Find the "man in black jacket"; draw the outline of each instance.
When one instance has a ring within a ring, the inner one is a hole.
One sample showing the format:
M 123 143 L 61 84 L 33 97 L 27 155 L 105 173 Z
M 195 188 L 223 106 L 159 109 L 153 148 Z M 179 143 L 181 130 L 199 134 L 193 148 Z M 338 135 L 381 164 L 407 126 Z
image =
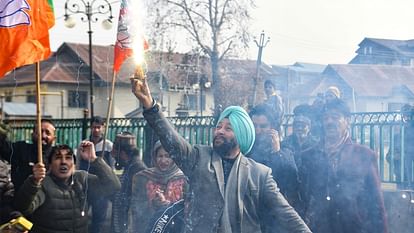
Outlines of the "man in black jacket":
M 6 135 L 3 130 L 0 130 L 0 156 L 11 164 L 11 178 L 17 193 L 20 187 L 28 176 L 32 174 L 32 166 L 38 162 L 37 157 L 38 150 L 37 145 L 38 138 L 37 133 L 37 127 L 35 126 L 32 133 L 32 143 L 28 143 L 24 141 L 20 141 L 12 143 L 8 140 Z M 43 161 L 47 161 L 47 157 L 54 143 L 56 138 L 55 133 L 56 130 L 53 122 L 47 119 L 42 119 L 41 124 L 42 145 Z
M 255 128 L 256 139 L 253 147 L 248 156 L 257 162 L 261 163 L 271 168 L 275 180 L 282 193 L 292 206 L 297 199 L 298 191 L 297 189 L 298 185 L 298 177 L 296 164 L 291 150 L 284 148 L 282 149 L 280 145 L 280 139 L 279 134 L 276 128 L 272 127 L 273 117 L 272 112 L 270 111 L 268 106 L 261 104 L 253 108 L 249 113 Z
M 71 148 L 66 145 L 60 145 L 53 148 L 49 157 L 49 171 L 46 175 L 46 169 L 44 163 L 38 163 L 33 166 L 33 175 L 28 177 L 16 195 L 14 202 L 15 207 L 25 215 L 30 215 L 34 225 L 31 232 L 36 233 L 52 233 L 67 232 L 88 233 L 88 201 L 98 196 L 108 196 L 120 189 L 120 183 L 116 175 L 106 163 L 100 158 L 96 156 L 94 147 L 92 142 L 84 141 L 81 144 L 80 154 L 82 158 L 90 162 L 90 173 L 83 171 L 75 171 L 75 157 Z
M 123 172 L 120 178 L 120 181 L 122 186 L 120 191 L 115 194 L 112 203 L 112 221 L 111 225 L 112 233 L 123 233 L 127 232 L 129 228 L 128 223 L 129 218 L 128 214 L 130 206 L 130 201 L 132 193 L 132 181 L 135 174 L 147 168 L 146 166 L 139 157 L 139 152 L 136 146 L 136 137 L 129 132 L 122 132 L 116 135 L 111 154 L 116 160 L 115 167 L 120 170 L 123 169 Z

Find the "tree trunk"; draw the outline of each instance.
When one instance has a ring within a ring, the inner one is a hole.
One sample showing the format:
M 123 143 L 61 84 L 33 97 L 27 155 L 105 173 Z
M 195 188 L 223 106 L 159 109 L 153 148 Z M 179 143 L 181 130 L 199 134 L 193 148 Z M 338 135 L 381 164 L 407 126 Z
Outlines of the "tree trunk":
M 214 102 L 214 108 L 215 110 L 219 104 L 220 106 L 223 102 L 223 100 L 221 98 L 221 80 L 219 70 L 219 60 L 218 53 L 214 51 L 210 55 L 212 74 L 212 86 Z

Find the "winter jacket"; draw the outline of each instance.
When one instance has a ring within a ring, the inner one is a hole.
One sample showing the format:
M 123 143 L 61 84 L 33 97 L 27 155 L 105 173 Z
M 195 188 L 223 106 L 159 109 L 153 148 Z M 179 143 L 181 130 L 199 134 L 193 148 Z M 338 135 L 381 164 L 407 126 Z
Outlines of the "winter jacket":
M 40 185 L 35 184 L 32 176 L 29 177 L 18 192 L 15 201 L 15 206 L 26 215 L 31 215 L 31 219 L 34 225 L 31 232 L 36 233 L 88 233 L 88 201 L 100 196 L 108 196 L 120 189 L 120 184 L 118 179 L 114 173 L 110 168 L 101 158 L 97 158 L 91 165 L 90 173 L 83 171 L 76 171 L 73 175 L 73 182 L 68 185 L 57 179 L 51 174 L 47 175 Z
M 331 160 L 322 149 L 322 145 L 304 152 L 303 153 L 303 161 L 307 179 L 304 183 L 306 184 L 305 194 L 307 194 L 308 203 L 306 213 L 306 218 L 309 222 L 309 225 L 314 233 L 387 233 L 386 217 L 377 166 L 377 162 L 375 153 L 367 147 L 353 143 L 349 138 L 340 148 Z
M 192 146 L 174 130 L 165 117 L 160 113 L 150 109 L 144 112 L 144 117 L 159 137 L 164 147 L 184 173 L 189 178 L 190 186 L 193 192 L 194 198 L 186 225 L 188 232 L 207 233 L 223 232 L 220 228 L 220 221 L 223 214 L 225 204 L 224 179 L 222 161 L 221 157 L 209 146 L 198 145 Z M 236 210 L 228 212 L 232 218 L 238 219 L 236 226 L 232 226 L 232 232 L 243 233 L 260 233 L 263 217 L 264 215 L 268 215 L 288 229 L 291 233 L 306 232 L 311 232 L 279 191 L 276 184 L 271 175 L 271 169 L 248 158 L 240 153 L 240 157 L 236 183 L 237 193 L 229 193 L 236 198 L 227 202 L 229 208 Z
M 298 190 L 298 177 L 297 168 L 293 157 L 293 153 L 288 149 L 281 149 L 280 151 L 274 152 L 275 151 L 266 152 L 262 150 L 256 150 L 254 146 L 251 152 L 248 157 L 259 163 L 263 164 L 267 166 L 272 169 L 273 176 L 279 187 L 281 192 L 289 202 L 291 205 L 297 200 Z
M 13 143 L 6 139 L 2 138 L 0 141 L 0 154 L 3 159 L 10 162 L 11 166 L 11 178 L 15 188 L 16 192 L 20 189 L 27 177 L 32 174 L 32 166 L 38 162 L 37 155 L 37 145 L 23 141 L 19 141 Z M 48 162 L 47 157 L 51 148 L 42 150 L 43 158 L 44 163 Z
M 131 207 L 130 203 L 132 191 L 132 183 L 134 175 L 142 170 L 146 169 L 146 167 L 142 160 L 138 156 L 134 156 L 131 160 L 129 164 L 125 167 L 123 173 L 120 178 L 121 184 L 122 186 L 120 191 L 115 194 L 112 203 L 112 221 L 111 225 L 112 233 L 126 233 L 129 226 L 128 225 L 129 215 L 128 215 L 130 207 Z

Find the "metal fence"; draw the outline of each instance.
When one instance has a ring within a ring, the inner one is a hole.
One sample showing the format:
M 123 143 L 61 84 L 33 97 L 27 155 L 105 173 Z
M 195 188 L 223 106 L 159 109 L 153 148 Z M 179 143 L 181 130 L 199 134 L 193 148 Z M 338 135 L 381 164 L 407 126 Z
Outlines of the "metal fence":
M 369 113 L 353 113 L 351 120 L 351 131 L 352 139 L 356 142 L 367 146 L 374 150 L 378 156 L 378 164 L 381 178 L 383 182 L 388 182 L 393 183 L 397 182 L 394 173 L 395 164 L 391 158 L 391 163 L 388 163 L 385 158 L 388 150 L 392 159 L 394 156 L 393 149 L 397 146 L 401 146 L 403 152 L 404 140 L 399 140 L 396 146 L 396 134 L 400 134 L 403 139 L 405 128 L 401 121 L 399 112 L 373 112 Z M 147 125 L 145 120 L 141 118 L 116 118 L 110 120 L 108 139 L 113 141 L 117 133 L 124 131 L 129 131 L 137 136 L 137 145 L 141 156 L 143 156 L 145 161 L 149 159 L 147 155 L 150 151 L 152 143 L 156 139 L 151 130 Z M 169 119 L 181 135 L 192 144 L 211 144 L 213 137 L 213 131 L 215 124 L 213 117 L 189 117 L 183 118 L 175 117 Z M 86 119 L 53 119 L 56 126 L 57 138 L 56 142 L 59 144 L 68 144 L 75 149 L 82 140 L 82 135 L 90 135 L 89 127 L 86 127 L 87 132 L 82 132 L 85 126 Z M 21 122 L 8 122 L 12 128 L 10 138 L 14 141 L 23 140 L 30 141 L 32 131 L 35 121 L 23 121 Z M 286 115 L 284 121 L 284 131 L 287 136 L 290 132 L 293 119 L 292 115 Z M 402 169 L 400 177 L 405 177 Z M 401 158 L 401 167 L 404 167 L 403 160 Z M 400 155 L 403 158 L 404 154 Z

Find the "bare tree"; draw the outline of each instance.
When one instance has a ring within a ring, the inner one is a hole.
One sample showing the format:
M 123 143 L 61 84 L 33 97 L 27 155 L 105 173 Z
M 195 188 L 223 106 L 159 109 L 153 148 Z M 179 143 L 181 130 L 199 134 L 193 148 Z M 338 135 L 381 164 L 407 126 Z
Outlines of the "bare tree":
M 223 102 L 220 98 L 220 89 L 221 85 L 220 72 L 220 62 L 224 57 L 233 56 L 247 47 L 250 39 L 249 28 L 251 18 L 250 13 L 251 9 L 255 6 L 253 0 L 147 0 L 149 22 L 157 23 L 151 27 L 147 27 L 152 35 L 163 33 L 163 35 L 184 35 L 191 40 L 193 47 L 201 48 L 201 51 L 210 58 L 212 75 L 213 90 L 215 105 Z

